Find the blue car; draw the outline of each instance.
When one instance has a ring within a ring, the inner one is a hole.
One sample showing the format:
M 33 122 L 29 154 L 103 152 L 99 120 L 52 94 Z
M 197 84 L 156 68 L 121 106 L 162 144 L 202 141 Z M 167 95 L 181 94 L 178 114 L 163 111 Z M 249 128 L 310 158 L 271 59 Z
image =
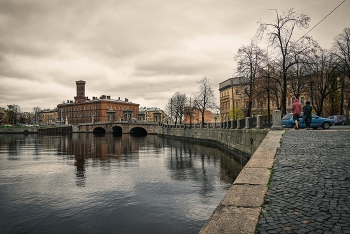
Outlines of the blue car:
M 328 129 L 333 125 L 333 121 L 331 119 L 320 117 L 316 115 L 312 114 L 312 117 L 311 128 L 316 129 L 319 127 L 321 127 L 324 129 Z M 295 123 L 293 119 L 293 114 L 291 113 L 287 113 L 282 119 L 282 127 L 287 128 L 293 128 L 295 127 Z M 299 124 L 299 128 L 306 128 L 306 125 L 302 118 L 303 114 L 303 112 L 302 112 L 299 119 L 298 124 Z

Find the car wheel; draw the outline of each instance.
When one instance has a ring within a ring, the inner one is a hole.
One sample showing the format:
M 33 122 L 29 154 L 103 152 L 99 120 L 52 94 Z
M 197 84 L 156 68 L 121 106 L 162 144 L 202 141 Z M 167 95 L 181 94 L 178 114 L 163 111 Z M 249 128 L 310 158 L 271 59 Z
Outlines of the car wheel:
M 344 120 L 343 122 L 342 120 L 341 125 L 343 125 L 344 127 L 345 124 Z
M 322 128 L 325 129 L 329 129 L 330 125 L 328 122 L 324 122 L 322 125 Z

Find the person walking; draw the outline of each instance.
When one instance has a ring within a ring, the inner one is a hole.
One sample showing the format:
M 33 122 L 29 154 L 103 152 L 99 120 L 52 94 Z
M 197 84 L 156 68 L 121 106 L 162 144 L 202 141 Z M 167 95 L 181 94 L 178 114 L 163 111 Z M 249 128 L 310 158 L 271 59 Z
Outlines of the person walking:
M 305 106 L 303 108 L 303 118 L 305 122 L 307 128 L 305 129 L 309 130 L 311 126 L 312 118 L 312 108 L 310 104 L 310 101 L 307 101 Z
M 293 118 L 295 122 L 295 130 L 299 130 L 299 126 L 298 121 L 301 113 L 301 109 L 302 109 L 301 105 L 298 99 L 296 98 L 295 97 L 294 103 L 292 105 Z

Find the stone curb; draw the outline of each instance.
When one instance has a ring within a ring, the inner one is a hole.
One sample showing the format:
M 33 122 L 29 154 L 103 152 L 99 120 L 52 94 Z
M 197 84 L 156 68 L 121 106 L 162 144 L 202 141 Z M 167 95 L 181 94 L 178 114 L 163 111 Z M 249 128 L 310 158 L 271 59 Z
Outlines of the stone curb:
M 270 130 L 251 158 L 240 173 L 229 190 L 221 201 L 199 233 L 200 234 L 207 234 L 218 233 L 222 234 L 229 233 L 255 233 L 256 227 L 267 190 L 276 151 L 280 144 L 280 140 L 285 131 L 286 130 Z

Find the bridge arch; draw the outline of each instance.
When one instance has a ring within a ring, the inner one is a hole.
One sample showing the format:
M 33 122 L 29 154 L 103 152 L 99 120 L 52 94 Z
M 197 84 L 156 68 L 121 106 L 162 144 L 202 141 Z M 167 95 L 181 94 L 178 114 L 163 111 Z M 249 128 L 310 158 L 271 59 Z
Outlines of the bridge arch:
M 101 127 L 97 127 L 93 129 L 93 133 L 101 134 L 105 134 L 106 132 L 107 131 L 103 128 Z
M 113 133 L 113 136 L 122 136 L 122 129 L 123 131 L 122 127 L 118 126 L 114 126 L 112 129 Z
M 147 134 L 147 130 L 141 127 L 133 127 L 135 128 L 131 128 L 130 131 L 130 135 L 137 136 L 146 136 Z

